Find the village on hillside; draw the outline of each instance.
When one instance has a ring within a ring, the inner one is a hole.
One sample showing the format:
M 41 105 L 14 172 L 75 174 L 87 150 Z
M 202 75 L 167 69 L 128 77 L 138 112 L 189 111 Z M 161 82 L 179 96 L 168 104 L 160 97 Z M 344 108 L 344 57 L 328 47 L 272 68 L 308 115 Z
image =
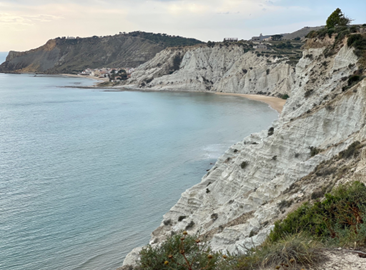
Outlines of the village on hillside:
M 253 50 L 260 54 L 265 54 L 266 56 L 273 55 L 280 57 L 285 53 L 289 58 L 291 60 L 298 60 L 301 56 L 301 51 L 299 50 L 302 45 L 301 41 L 304 39 L 304 36 L 300 37 L 292 37 L 293 34 L 287 34 L 265 35 L 254 36 L 248 40 L 240 40 L 237 38 L 224 38 L 223 43 L 231 43 L 246 42 L 250 44 L 251 50 Z M 88 68 L 79 73 L 80 76 L 88 76 L 108 80 L 109 82 L 116 83 L 128 79 L 135 70 L 136 69 L 127 67 L 123 68 L 103 68 L 98 68 L 94 69 Z M 298 31 L 304 31 L 307 33 L 314 28 L 306 27 Z M 208 45 L 209 47 L 215 44 L 215 42 L 208 41 Z M 73 37 L 62 37 L 66 39 L 76 39 Z M 121 35 L 127 33 L 119 33 Z
M 83 76 L 87 76 L 99 78 L 103 78 L 107 79 L 111 82 L 119 82 L 127 79 L 130 78 L 131 74 L 134 72 L 135 68 L 100 68 L 94 69 L 88 68 L 77 74 Z

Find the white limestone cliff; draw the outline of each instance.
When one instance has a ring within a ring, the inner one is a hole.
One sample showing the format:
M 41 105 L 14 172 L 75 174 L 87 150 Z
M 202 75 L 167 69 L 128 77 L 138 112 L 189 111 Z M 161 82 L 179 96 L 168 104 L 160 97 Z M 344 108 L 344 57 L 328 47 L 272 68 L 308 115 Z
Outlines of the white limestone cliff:
M 244 50 L 241 45 L 217 45 L 213 47 L 208 47 L 205 45 L 201 45 L 179 49 L 167 49 L 157 54 L 153 59 L 138 67 L 126 83 L 125 87 L 130 87 L 134 88 L 139 87 L 153 90 L 190 91 L 205 91 L 235 93 L 261 93 L 269 95 L 289 93 L 292 86 L 295 69 L 287 63 L 285 58 L 258 56 L 255 52 Z M 176 66 L 174 69 L 174 61 L 177 61 Z
M 140 67 L 129 83 L 138 83 L 148 78 L 155 77 L 147 86 L 156 89 L 185 89 L 189 85 L 194 85 L 193 90 L 202 90 L 209 85 L 206 81 L 212 82 L 210 90 L 241 93 L 269 92 L 274 93 L 288 93 L 290 96 L 278 120 L 273 123 L 273 132 L 265 130 L 247 137 L 242 141 L 230 147 L 202 179 L 200 183 L 185 191 L 177 203 L 164 216 L 161 225 L 152 233 L 151 244 L 159 243 L 176 232 L 186 230 L 192 234 L 198 233 L 209 242 L 214 250 L 226 250 L 232 253 L 244 253 L 246 248 L 262 243 L 273 226 L 275 220 L 281 218 L 306 199 L 310 199 L 313 193 L 320 189 L 327 190 L 342 180 L 329 175 L 314 181 L 311 175 L 322 166 L 333 166 L 336 171 L 345 161 L 335 159 L 336 155 L 355 141 L 366 142 L 366 78 L 352 87 L 347 87 L 347 79 L 358 70 L 357 59 L 353 49 L 341 44 L 336 54 L 326 57 L 324 53 L 325 47 L 318 46 L 305 49 L 295 71 L 284 62 L 267 63 L 266 59 L 249 52 L 244 54 L 237 48 L 222 48 L 226 52 L 218 54 L 219 48 L 200 48 L 185 52 L 179 71 L 169 75 L 157 76 L 163 67 L 158 68 L 153 59 Z M 366 174 L 366 154 L 362 153 L 361 161 L 353 161 L 354 169 L 347 171 L 349 179 L 363 179 Z M 176 51 L 167 52 L 163 51 L 156 57 L 169 60 Z M 132 264 L 137 257 L 129 254 L 124 264 Z M 312 156 L 310 148 L 317 148 L 319 152 Z M 190 82 L 195 75 L 198 81 Z M 270 73 L 265 72 L 270 65 Z M 239 72 L 245 68 L 247 73 Z

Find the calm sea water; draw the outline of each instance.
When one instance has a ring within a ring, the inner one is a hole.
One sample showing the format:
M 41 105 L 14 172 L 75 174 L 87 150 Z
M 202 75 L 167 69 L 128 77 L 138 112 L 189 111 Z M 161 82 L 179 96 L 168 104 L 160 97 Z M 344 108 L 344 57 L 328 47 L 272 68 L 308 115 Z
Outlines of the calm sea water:
M 8 54 L 8 52 L 0 52 L 0 63 L 1 65 L 4 61 L 5 63 L 6 57 Z
M 277 114 L 265 104 L 236 97 L 194 93 L 127 92 L 104 92 L 100 90 L 81 89 L 61 86 L 88 86 L 94 82 L 87 79 L 0 74 L 0 269 L 8 270 L 91 269 L 115 269 L 121 265 L 126 254 L 133 248 L 147 243 L 151 232 L 160 224 L 163 214 L 173 206 L 184 190 L 199 182 L 211 165 L 229 146 L 251 133 L 268 127 L 273 120 L 277 118 Z

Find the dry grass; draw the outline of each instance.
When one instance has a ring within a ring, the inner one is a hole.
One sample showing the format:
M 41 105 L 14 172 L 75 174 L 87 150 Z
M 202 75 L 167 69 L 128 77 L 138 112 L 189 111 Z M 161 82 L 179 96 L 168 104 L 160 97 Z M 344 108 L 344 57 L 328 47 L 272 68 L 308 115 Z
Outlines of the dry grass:
M 321 243 L 313 240 L 309 240 L 310 238 L 300 233 L 295 235 L 290 235 L 275 243 L 267 241 L 259 247 L 248 251 L 248 254 L 239 259 L 237 270 L 251 270 L 261 268 L 288 269 L 293 270 L 316 265 L 319 262 L 325 258 L 320 253 L 322 247 Z

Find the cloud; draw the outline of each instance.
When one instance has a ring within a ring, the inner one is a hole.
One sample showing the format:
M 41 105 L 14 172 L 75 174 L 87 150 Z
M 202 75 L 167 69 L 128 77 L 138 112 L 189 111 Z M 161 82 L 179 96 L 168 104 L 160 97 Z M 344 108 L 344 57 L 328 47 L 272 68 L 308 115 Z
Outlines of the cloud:
M 25 25 L 30 25 L 34 24 L 38 22 L 44 23 L 45 22 L 49 22 L 62 18 L 61 16 L 57 16 L 45 14 L 31 15 L 22 16 L 13 14 L 5 13 L 0 13 L 0 24 L 4 24 Z
M 326 1 L 308 0 L 158 0 L 38 0 L 0 0 L 0 51 L 13 49 L 22 50 L 28 49 L 42 45 L 49 39 L 59 36 L 77 36 L 108 35 L 120 32 L 128 32 L 137 30 L 178 35 L 197 38 L 201 40 L 220 40 L 229 36 L 247 39 L 262 32 L 266 34 L 294 31 L 304 26 L 312 26 L 323 24 L 331 12 L 338 6 L 350 17 L 356 19 L 355 23 L 364 23 L 364 11 L 366 7 L 366 1 L 348 0 L 346 7 L 342 8 L 345 4 L 340 0 Z

